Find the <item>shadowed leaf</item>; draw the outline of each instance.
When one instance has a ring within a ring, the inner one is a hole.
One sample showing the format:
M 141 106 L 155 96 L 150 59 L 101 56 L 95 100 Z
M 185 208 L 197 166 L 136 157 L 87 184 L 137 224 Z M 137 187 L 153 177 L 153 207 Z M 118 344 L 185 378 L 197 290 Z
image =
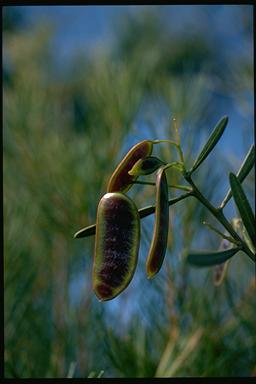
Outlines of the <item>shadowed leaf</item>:
M 225 251 L 194 251 L 189 253 L 187 257 L 187 262 L 192 265 L 196 266 L 201 267 L 211 266 L 223 263 L 224 262 L 230 258 L 240 250 L 240 248 L 235 248 L 229 249 Z
M 236 176 L 232 173 L 230 173 L 229 177 L 232 194 L 239 212 L 244 225 L 254 245 L 255 245 L 256 239 L 256 227 L 255 218 L 251 207 L 244 191 L 240 182 Z
M 236 176 L 238 176 L 237 177 L 241 184 L 243 181 L 249 173 L 251 169 L 252 169 L 255 162 L 255 147 L 256 146 L 252 145 L 249 150 L 238 172 Z M 220 206 L 222 209 L 225 206 L 231 197 L 232 196 L 232 192 L 230 188 L 227 193 Z

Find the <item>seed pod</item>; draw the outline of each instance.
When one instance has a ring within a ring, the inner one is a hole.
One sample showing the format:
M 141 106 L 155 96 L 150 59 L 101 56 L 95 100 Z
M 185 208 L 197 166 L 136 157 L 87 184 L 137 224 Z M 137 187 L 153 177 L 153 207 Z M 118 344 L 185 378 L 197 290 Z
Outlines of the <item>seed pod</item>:
M 93 272 L 93 288 L 97 297 L 101 300 L 111 300 L 123 291 L 131 281 L 136 268 L 138 255 L 140 235 L 140 221 L 137 208 L 132 200 L 122 193 L 117 192 L 115 193 L 108 193 L 103 196 L 99 203 L 97 213 L 95 246 Z
M 168 189 L 167 180 L 164 168 L 163 167 L 158 170 L 156 177 L 156 199 L 155 220 L 153 237 L 150 248 L 146 263 L 146 269 L 148 278 L 152 278 L 160 269 L 162 265 L 166 251 L 167 246 L 169 223 L 169 212 L 168 193 Z
M 128 174 L 128 171 L 130 171 L 135 163 L 140 159 L 151 155 L 153 146 L 153 141 L 145 140 L 132 147 L 116 168 L 111 177 L 108 184 L 107 188 L 107 192 L 127 192 L 132 186 L 132 182 L 136 180 L 137 177 Z
M 214 266 L 214 271 L 213 269 L 214 277 L 213 275 L 214 285 L 216 286 L 220 286 L 222 283 L 226 274 L 227 268 L 230 261 L 230 259 L 229 259 L 225 261 L 225 262 L 218 265 Z
M 157 169 L 166 164 L 158 158 L 156 157 L 151 156 L 141 159 L 139 159 L 128 173 L 130 175 L 138 177 L 138 176 L 147 175 L 151 174 L 157 170 Z
M 230 258 L 222 263 L 214 266 L 213 269 L 213 281 L 215 286 L 220 286 L 224 279 L 227 269 L 228 263 L 230 262 Z M 225 239 L 222 239 L 221 243 L 220 244 L 219 250 L 225 250 L 229 248 L 230 247 L 230 243 Z

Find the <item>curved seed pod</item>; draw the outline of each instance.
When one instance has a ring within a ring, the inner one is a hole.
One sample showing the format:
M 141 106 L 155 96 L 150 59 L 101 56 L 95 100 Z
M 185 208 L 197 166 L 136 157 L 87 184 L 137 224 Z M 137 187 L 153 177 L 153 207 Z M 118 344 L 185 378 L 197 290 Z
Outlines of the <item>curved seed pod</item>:
M 103 196 L 99 203 L 97 211 L 96 232 L 93 272 L 93 288 L 97 297 L 101 300 L 111 300 L 123 291 L 131 281 L 136 268 L 138 255 L 140 235 L 140 221 L 137 208 L 132 200 L 122 193 L 117 192 L 115 193 L 108 193 Z
M 220 286 L 223 281 L 226 274 L 228 263 L 229 265 L 230 259 L 228 259 L 222 263 L 214 266 L 213 269 L 213 281 L 215 286 Z M 229 247 L 230 249 L 230 244 L 228 240 L 226 239 L 222 239 L 221 244 L 220 242 L 219 250 L 227 250 Z M 225 234 L 226 234 L 228 235 L 229 234 L 225 232 Z
M 153 237 L 150 248 L 146 263 L 146 269 L 148 278 L 152 278 L 160 269 L 162 265 L 166 251 L 167 246 L 169 223 L 169 211 L 168 192 L 168 188 L 166 175 L 164 167 L 159 169 L 156 176 L 156 199 L 155 220 Z
M 220 286 L 222 283 L 225 277 L 227 270 L 228 265 L 230 261 L 230 259 L 229 259 L 224 262 L 225 263 L 219 264 L 214 266 L 214 271 L 213 269 L 214 275 L 213 277 L 214 281 L 214 285 L 216 286 Z
M 108 184 L 107 188 L 107 192 L 127 192 L 132 186 L 132 182 L 136 180 L 136 176 L 129 175 L 128 172 L 139 159 L 144 158 L 151 155 L 153 147 L 153 142 L 149 140 L 145 140 L 132 147 L 116 168 L 111 177 Z
M 139 159 L 128 173 L 130 175 L 138 177 L 138 176 L 151 174 L 157 170 L 157 169 L 166 164 L 158 158 L 156 157 L 151 156 L 141 159 Z

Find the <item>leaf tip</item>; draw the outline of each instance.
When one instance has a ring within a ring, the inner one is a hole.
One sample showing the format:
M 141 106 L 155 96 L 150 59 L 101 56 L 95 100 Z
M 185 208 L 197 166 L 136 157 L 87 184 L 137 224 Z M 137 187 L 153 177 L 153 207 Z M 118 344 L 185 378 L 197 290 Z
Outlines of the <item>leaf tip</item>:
M 74 240 L 75 239 L 83 237 L 81 231 L 82 230 L 80 230 L 76 232 L 73 236 Z
M 233 180 L 237 180 L 237 179 L 236 175 L 232 172 L 229 173 L 229 179 L 231 184 L 233 181 Z

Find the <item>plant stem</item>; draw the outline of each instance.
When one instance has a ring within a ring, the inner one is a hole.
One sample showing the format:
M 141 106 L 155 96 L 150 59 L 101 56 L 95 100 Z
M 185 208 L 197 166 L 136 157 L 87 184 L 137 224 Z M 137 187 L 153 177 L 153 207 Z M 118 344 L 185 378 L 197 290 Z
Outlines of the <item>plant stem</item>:
M 183 173 L 184 171 L 184 164 L 180 162 L 176 161 L 175 162 L 167 163 L 164 167 L 164 169 L 172 168 L 172 167 L 178 170 L 178 171 Z
M 146 207 L 138 209 L 139 215 L 141 219 L 154 213 L 156 208 L 154 205 L 151 205 Z M 181 195 L 175 198 L 170 199 L 168 200 L 168 204 L 169 206 L 173 205 L 182 200 L 188 198 L 186 197 L 192 196 L 192 192 L 188 192 L 186 193 Z
M 198 189 L 192 180 L 191 176 L 185 173 L 184 172 L 184 177 L 187 182 L 192 186 L 194 198 L 195 196 L 214 216 L 225 228 L 230 234 L 234 239 L 240 243 L 243 251 L 255 262 L 256 260 L 255 256 L 251 251 L 247 245 L 240 237 L 229 222 L 224 215 L 222 211 L 214 207 L 202 194 Z
M 81 229 L 75 233 L 74 238 L 79 238 L 88 237 L 94 235 L 95 235 L 96 229 L 96 224 L 93 224 Z M 156 208 L 153 204 L 149 206 L 145 207 L 138 210 L 140 218 L 141 219 L 150 215 L 154 213 Z M 192 196 L 192 192 L 190 191 L 179 196 L 168 200 L 168 204 L 169 206 L 173 205 L 182 200 L 188 198 L 186 197 Z
M 158 140 L 152 140 L 152 143 L 155 144 L 166 142 L 169 142 L 167 143 L 174 145 L 177 149 L 178 145 L 176 142 L 175 142 L 171 140 L 165 139 L 162 139 Z
M 168 184 L 168 185 L 169 188 L 173 188 L 181 190 L 188 191 L 190 192 L 192 189 L 189 187 L 181 185 Z M 155 183 L 154 182 L 140 181 L 133 181 L 132 184 L 136 184 L 149 185 L 155 186 Z
M 175 118 L 173 118 L 174 127 L 175 131 L 177 144 L 177 148 L 179 153 L 180 159 L 183 165 L 183 170 L 185 170 L 185 165 L 184 167 L 185 162 L 184 159 L 183 152 L 180 145 L 180 137 L 178 128 L 177 123 Z
M 163 139 L 159 140 L 153 140 L 152 143 L 155 144 L 162 143 L 166 142 L 172 145 L 174 145 L 178 152 L 181 159 L 182 159 L 181 156 L 180 145 L 175 142 L 171 140 L 166 139 Z
M 175 146 L 178 152 L 181 162 L 182 163 L 184 163 L 184 158 L 182 150 L 180 146 L 180 143 L 176 143 L 176 142 L 166 139 L 161 139 L 163 140 L 153 140 L 152 143 L 155 144 L 166 142 L 168 142 L 170 144 Z M 179 135 L 178 138 L 179 140 Z M 178 141 L 180 142 L 180 140 Z
M 154 205 L 150 205 L 150 206 L 145 207 L 138 210 L 140 218 L 142 219 L 143 218 L 150 215 L 155 212 L 156 207 Z M 175 198 L 170 199 L 168 200 L 168 204 L 169 206 L 173 205 L 182 200 L 188 198 L 186 197 L 192 196 L 192 191 L 185 193 Z
M 211 225 L 211 224 L 204 221 L 203 224 L 207 226 L 210 229 L 222 237 L 222 238 L 227 240 L 232 243 L 236 245 L 240 245 L 241 244 L 237 242 L 239 241 L 233 239 L 232 237 L 228 236 L 227 236 L 217 229 Z
M 183 154 L 182 150 L 180 146 L 178 146 L 178 148 L 180 159 L 183 165 L 185 163 Z

